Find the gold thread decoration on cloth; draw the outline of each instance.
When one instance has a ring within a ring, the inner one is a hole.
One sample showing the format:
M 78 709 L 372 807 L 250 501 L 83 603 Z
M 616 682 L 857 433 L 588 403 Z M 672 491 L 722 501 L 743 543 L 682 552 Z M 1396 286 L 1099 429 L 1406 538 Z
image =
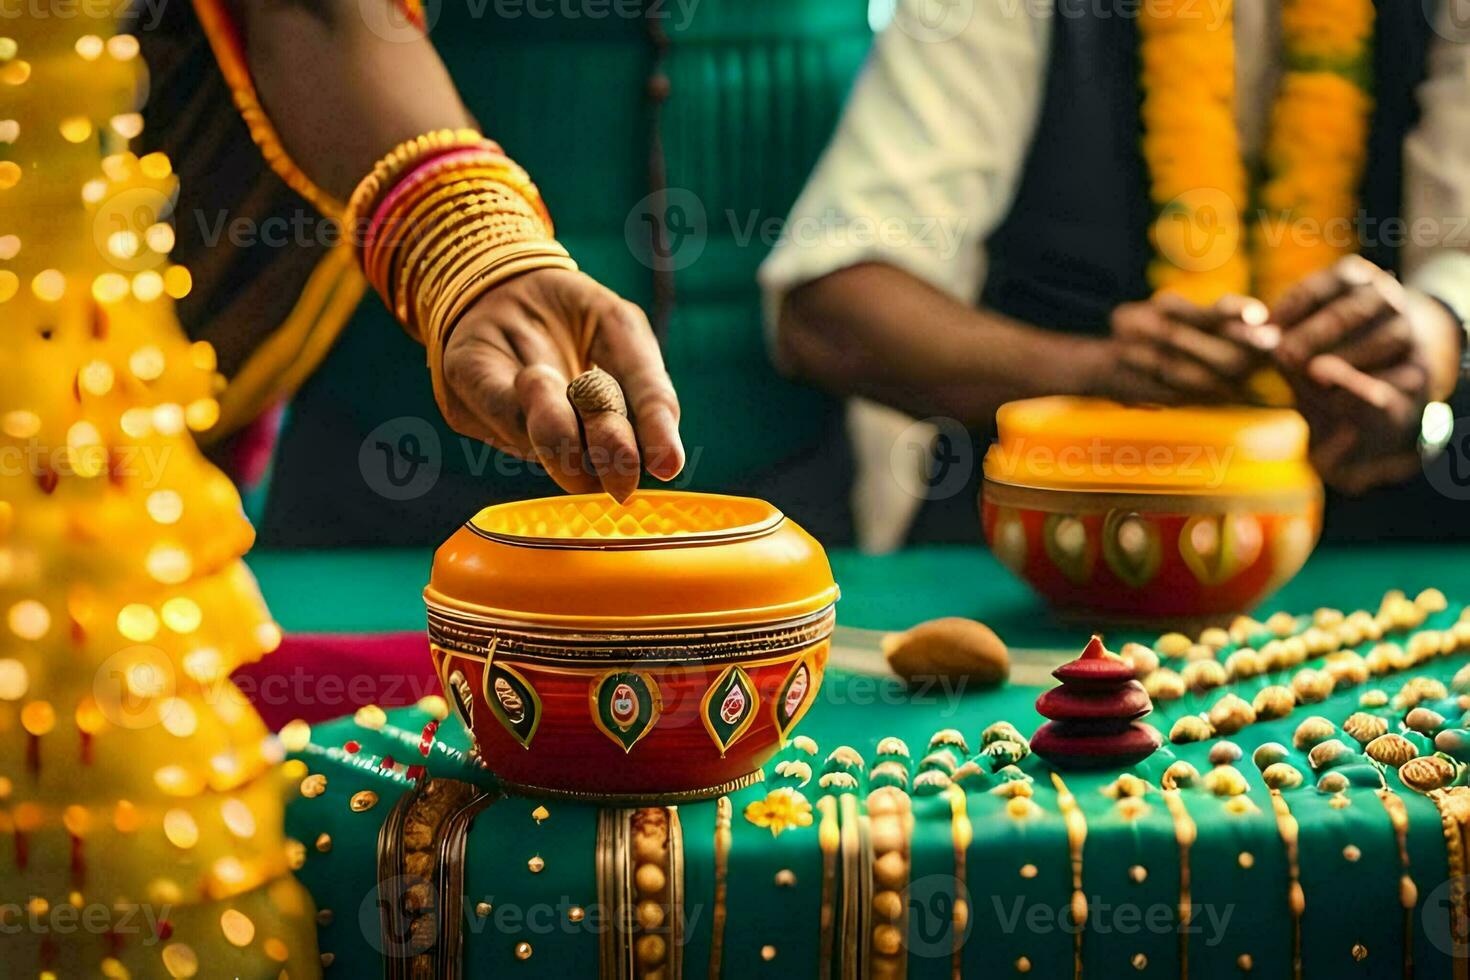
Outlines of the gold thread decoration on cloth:
M 457 977 L 458 934 L 440 931 L 439 916 L 447 914 L 459 918 L 463 896 L 463 851 L 470 819 L 497 797 L 456 779 L 427 779 L 399 799 L 380 828 L 377 847 L 378 903 L 383 937 L 394 944 L 391 955 L 384 957 L 388 980 L 406 980 L 423 976 Z M 409 825 L 429 827 L 429 836 L 406 833 Z M 460 883 L 451 889 L 445 877 L 452 877 Z M 409 872 L 409 867 L 427 867 L 424 873 Z
M 630 921 L 627 917 L 628 899 L 631 890 L 630 871 L 626 849 L 626 833 L 630 810 L 611 807 L 599 809 L 596 835 L 595 862 L 597 877 L 597 895 L 599 907 L 622 917 L 621 921 L 613 920 L 599 933 L 599 977 L 603 980 L 630 980 L 632 972 L 631 945 L 623 940 L 629 934 L 623 927 Z
M 836 798 L 824 795 L 817 800 L 817 808 L 822 817 L 819 826 L 819 845 L 822 853 L 823 867 L 819 929 L 819 980 L 830 980 L 832 972 L 834 948 L 836 937 L 836 898 L 838 855 L 840 849 L 841 835 Z M 710 980 L 719 980 L 717 975 Z
M 1413 954 L 1414 936 L 1413 912 L 1418 898 L 1417 886 L 1411 875 L 1411 860 L 1409 855 L 1407 838 L 1409 827 L 1409 819 L 1406 807 L 1401 797 L 1386 787 L 1379 790 L 1378 794 L 1393 827 L 1402 873 L 1399 884 L 1399 902 L 1403 909 L 1403 969 L 1405 977 L 1412 977 L 1414 972 L 1414 958 Z
M 1190 856 L 1193 845 L 1197 837 L 1197 827 L 1187 810 L 1178 789 L 1163 790 L 1163 798 L 1173 820 L 1175 836 L 1179 852 L 1179 885 L 1178 916 L 1180 924 L 1179 935 L 1179 980 L 1188 980 L 1189 944 L 1190 923 L 1193 913 Z
M 954 851 L 954 873 L 956 897 L 952 927 L 954 931 L 951 958 L 951 971 L 953 980 L 963 980 L 963 948 L 970 911 L 967 900 L 967 850 L 973 838 L 973 827 L 967 811 L 967 799 L 964 788 L 959 785 L 953 785 L 946 791 L 951 807 L 951 832 Z
M 1058 773 L 1052 773 L 1052 780 L 1057 792 L 1057 805 L 1063 816 L 1067 833 L 1072 873 L 1071 913 L 1074 921 L 1074 976 L 1080 978 L 1082 974 L 1082 939 L 1088 915 L 1087 901 L 1082 879 L 1083 867 L 1083 853 L 1087 832 L 1086 820 L 1075 798 Z
M 1305 906 L 1305 896 L 1300 880 L 1299 845 L 1299 829 L 1298 824 L 1280 790 L 1272 789 L 1270 793 L 1278 827 L 1278 832 L 1284 846 L 1289 878 L 1288 907 L 1292 917 L 1292 976 L 1298 980 L 1302 974 L 1302 935 L 1301 924 Z
M 866 801 L 873 866 L 872 925 L 866 932 L 870 964 L 882 975 L 900 980 L 907 975 L 909 899 L 909 886 L 911 871 L 911 842 L 914 825 L 911 800 L 905 791 L 889 786 L 872 790 Z
M 1427 795 L 1439 811 L 1446 848 L 1450 927 L 1454 980 L 1470 980 L 1470 901 L 1467 891 L 1466 876 L 1470 871 L 1467 861 L 1466 833 L 1470 826 L 1470 788 L 1456 787 L 1432 791 Z
M 709 971 L 710 980 L 721 980 L 725 926 L 728 913 L 727 905 L 729 858 L 732 841 L 733 808 L 729 796 L 722 796 L 717 803 L 714 843 L 715 873 L 715 888 L 714 905 L 711 922 L 711 941 Z
M 867 815 L 863 814 L 855 794 L 847 793 L 839 796 L 838 807 L 840 817 L 841 847 L 842 918 L 839 930 L 843 955 L 840 960 L 842 980 L 862 980 L 866 976 L 864 952 L 866 948 L 861 938 L 867 934 L 867 925 L 871 911 L 872 885 L 872 856 Z

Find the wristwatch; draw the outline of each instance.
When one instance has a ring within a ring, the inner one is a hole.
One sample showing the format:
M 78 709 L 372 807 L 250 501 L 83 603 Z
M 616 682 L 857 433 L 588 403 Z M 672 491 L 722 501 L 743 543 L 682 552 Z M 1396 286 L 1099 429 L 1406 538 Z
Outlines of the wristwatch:
M 1422 416 L 1418 446 L 1421 458 L 1427 463 L 1437 459 L 1444 451 L 1454 436 L 1458 420 L 1470 414 L 1470 327 L 1454 306 L 1437 296 L 1426 294 L 1446 310 L 1460 329 L 1461 345 L 1457 385 L 1447 401 L 1438 401 L 1427 403 Z

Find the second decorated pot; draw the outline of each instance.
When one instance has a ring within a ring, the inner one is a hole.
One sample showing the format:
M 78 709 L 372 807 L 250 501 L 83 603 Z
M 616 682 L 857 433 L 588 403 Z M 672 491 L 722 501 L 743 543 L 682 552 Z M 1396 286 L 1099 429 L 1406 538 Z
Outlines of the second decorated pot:
M 1322 486 L 1307 460 L 1307 424 L 1290 410 L 1239 408 L 1161 408 L 1073 398 L 1045 398 L 1007 404 L 997 414 L 999 437 L 986 456 L 981 518 L 985 535 L 996 557 L 1064 615 L 1156 627 L 1195 626 L 1223 621 L 1247 611 L 1297 573 L 1313 550 L 1321 528 Z

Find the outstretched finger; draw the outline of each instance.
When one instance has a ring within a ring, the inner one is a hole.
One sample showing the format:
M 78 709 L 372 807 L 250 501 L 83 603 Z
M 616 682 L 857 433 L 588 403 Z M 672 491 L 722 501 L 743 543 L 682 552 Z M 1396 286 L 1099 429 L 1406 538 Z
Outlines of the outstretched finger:
M 582 424 L 588 460 L 603 490 L 620 502 L 624 502 L 636 490 L 641 470 L 637 445 L 632 426 L 624 415 L 611 411 L 582 413 Z
M 524 414 L 527 437 L 542 465 L 557 484 L 570 493 L 594 493 L 600 488 L 599 480 L 587 467 L 577 415 L 566 396 L 567 379 L 559 369 L 545 363 L 532 365 L 522 370 L 516 378 L 517 395 Z
M 675 479 L 684 467 L 685 452 L 678 426 L 680 411 L 679 401 L 647 317 L 636 304 L 619 300 L 600 313 L 593 348 L 594 360 L 620 382 L 631 411 L 644 465 L 653 476 L 664 481 Z

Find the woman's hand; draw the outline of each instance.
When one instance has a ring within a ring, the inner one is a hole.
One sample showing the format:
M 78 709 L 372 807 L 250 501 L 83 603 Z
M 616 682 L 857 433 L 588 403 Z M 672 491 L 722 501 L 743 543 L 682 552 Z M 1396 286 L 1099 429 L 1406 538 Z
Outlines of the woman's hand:
M 446 419 L 455 430 L 520 458 L 538 460 L 561 487 L 574 494 L 604 490 L 622 502 L 636 489 L 642 468 L 664 482 L 675 478 L 684 467 L 685 453 L 678 431 L 679 403 L 648 320 L 641 309 L 582 273 L 549 268 L 523 274 L 492 289 L 469 308 L 453 330 L 444 350 L 444 374 L 450 402 L 445 408 Z M 632 418 L 605 411 L 581 419 L 566 395 L 569 382 L 591 364 L 602 368 L 621 384 Z

